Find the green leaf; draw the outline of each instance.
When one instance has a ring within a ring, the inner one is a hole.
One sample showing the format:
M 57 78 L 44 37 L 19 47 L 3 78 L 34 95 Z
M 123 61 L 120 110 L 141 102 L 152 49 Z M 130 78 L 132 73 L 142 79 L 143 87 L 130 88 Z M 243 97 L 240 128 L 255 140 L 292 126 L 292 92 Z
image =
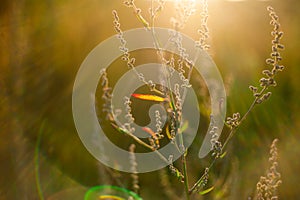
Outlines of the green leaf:
M 205 190 L 199 192 L 200 195 L 204 195 L 210 192 L 214 189 L 214 186 L 211 187 Z
M 222 153 L 219 157 L 222 158 L 226 156 L 227 152 L 226 151 Z
M 187 120 L 186 120 L 180 128 L 180 133 L 182 133 L 186 130 L 187 130 L 189 124 Z
M 127 131 L 121 128 L 115 124 L 113 123 L 111 123 L 112 127 L 116 129 L 118 132 L 126 135 L 127 133 Z
M 149 24 L 145 18 L 140 14 L 136 14 L 136 15 L 139 20 L 144 26 L 147 30 L 150 30 L 150 28 Z

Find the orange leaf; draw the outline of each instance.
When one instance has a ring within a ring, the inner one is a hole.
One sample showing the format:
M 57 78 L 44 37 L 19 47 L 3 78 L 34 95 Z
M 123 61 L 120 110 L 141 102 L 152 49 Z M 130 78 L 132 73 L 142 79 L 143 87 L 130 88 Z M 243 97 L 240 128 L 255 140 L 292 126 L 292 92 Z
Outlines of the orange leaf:
M 139 94 L 133 93 L 135 94 L 130 95 L 138 99 L 145 100 L 160 102 L 164 102 L 166 99 L 162 97 L 154 95 L 143 94 Z
M 153 130 L 147 127 L 142 127 L 143 130 L 148 133 L 153 137 L 157 137 L 156 136 Z

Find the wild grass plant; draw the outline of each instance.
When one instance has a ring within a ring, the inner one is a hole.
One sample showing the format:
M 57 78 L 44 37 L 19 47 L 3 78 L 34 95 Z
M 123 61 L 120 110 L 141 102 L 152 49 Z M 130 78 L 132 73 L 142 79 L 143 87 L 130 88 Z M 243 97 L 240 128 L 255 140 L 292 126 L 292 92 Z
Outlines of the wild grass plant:
M 185 134 L 180 128 L 184 122 L 182 122 L 182 116 L 183 94 L 184 89 L 192 87 L 191 82 L 192 71 L 194 63 L 190 59 L 182 43 L 179 31 L 183 30 L 189 19 L 196 12 L 195 3 L 191 1 L 176 1 L 174 4 L 176 12 L 175 16 L 170 21 L 174 32 L 170 33 L 170 37 L 178 49 L 179 55 L 173 55 L 164 51 L 160 45 L 159 38 L 155 31 L 155 23 L 159 18 L 163 16 L 164 9 L 167 2 L 163 0 L 151 0 L 149 9 L 150 19 L 145 18 L 144 12 L 137 6 L 135 0 L 126 0 L 123 4 L 133 11 L 136 18 L 146 30 L 151 32 L 155 48 L 155 52 L 159 61 L 162 65 L 162 73 L 169 88 L 164 88 L 150 80 L 136 69 L 136 64 L 137 60 L 128 49 L 126 40 L 121 27 L 121 19 L 116 10 L 112 10 L 113 18 L 113 24 L 120 44 L 119 48 L 122 53 L 121 59 L 129 69 L 133 71 L 138 78 L 146 87 L 150 94 L 135 94 L 130 97 L 124 97 L 125 110 L 119 113 L 123 113 L 127 122 L 119 126 L 115 119 L 116 113 L 111 103 L 112 93 L 112 89 L 107 71 L 101 70 L 102 102 L 103 102 L 101 111 L 105 114 L 106 119 L 111 126 L 120 133 L 118 137 L 127 137 L 131 138 L 132 143 L 129 148 L 131 155 L 129 159 L 132 167 L 132 190 L 138 194 L 141 186 L 139 183 L 139 178 L 135 167 L 140 164 L 136 162 L 134 154 L 137 146 L 141 146 L 149 151 L 155 152 L 166 162 L 168 162 L 168 170 L 178 181 L 178 183 L 169 182 L 169 174 L 165 171 L 161 170 L 160 174 L 161 178 L 161 182 L 165 195 L 170 199 L 202 199 L 213 190 L 220 190 L 220 188 L 216 188 L 212 182 L 208 184 L 212 167 L 218 162 L 228 156 L 229 156 L 226 150 L 232 138 L 255 107 L 266 102 L 271 96 L 270 88 L 277 85 L 275 78 L 285 68 L 281 63 L 282 58 L 280 52 L 285 48 L 281 43 L 283 33 L 280 26 L 279 18 L 272 7 L 267 7 L 268 12 L 271 19 L 269 24 L 273 26 L 270 58 L 266 58 L 266 69 L 262 71 L 263 77 L 260 78 L 258 86 L 248 86 L 253 94 L 253 100 L 246 112 L 243 114 L 236 112 L 226 118 L 225 122 L 226 128 L 223 130 L 225 137 L 220 138 L 219 127 L 214 125 L 210 127 L 211 141 L 211 149 L 210 158 L 198 179 L 193 183 L 190 182 L 188 170 L 194 166 L 188 166 L 187 157 L 189 153 L 189 149 L 185 147 L 182 138 L 178 141 L 175 139 L 177 135 Z M 161 114 L 157 109 L 155 113 L 156 131 L 144 126 L 143 130 L 150 135 L 147 140 L 139 138 L 135 134 L 136 131 L 132 125 L 136 120 L 132 112 L 132 99 L 138 99 L 144 101 L 153 101 L 161 104 L 167 103 L 166 111 L 167 119 L 166 126 L 162 122 L 162 118 Z M 270 161 L 271 165 L 265 176 L 261 176 L 256 186 L 256 192 L 253 199 L 263 200 L 264 199 L 279 199 L 277 190 L 281 182 L 281 178 L 277 168 L 278 164 L 278 158 L 276 144 L 278 140 L 276 138 L 272 143 L 270 152 L 271 154 Z M 197 48 L 209 52 L 210 46 L 209 44 L 210 34 L 208 27 L 208 4 L 207 0 L 201 0 L 202 9 L 198 32 L 199 37 L 194 44 Z M 183 154 L 179 162 L 175 162 L 172 156 L 167 158 L 158 152 L 166 139 L 170 142 L 174 143 Z M 179 72 L 181 82 L 171 86 L 169 79 L 175 70 Z M 182 184 L 183 197 L 173 191 L 172 184 Z M 210 116 L 212 120 L 214 116 Z M 199 165 L 203 165 L 200 161 Z

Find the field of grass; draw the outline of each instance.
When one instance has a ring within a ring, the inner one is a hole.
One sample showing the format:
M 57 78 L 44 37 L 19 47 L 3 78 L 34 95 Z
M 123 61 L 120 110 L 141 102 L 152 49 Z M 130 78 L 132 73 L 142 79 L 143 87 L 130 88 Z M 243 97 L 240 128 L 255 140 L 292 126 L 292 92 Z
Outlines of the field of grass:
M 113 22 L 112 10 L 118 11 L 123 31 L 143 26 L 131 10 L 123 5 L 121 1 L 79 0 L 27 1 L 5 0 L 0 3 L 0 171 L 0 199 L 83 199 L 84 193 L 90 188 L 96 185 L 115 185 L 132 190 L 131 174 L 116 171 L 105 166 L 95 159 L 86 149 L 79 138 L 73 121 L 72 110 L 72 91 L 75 78 L 81 64 L 90 51 L 97 45 L 115 33 Z M 284 35 L 282 39 L 285 49 L 281 54 L 285 68 L 276 78 L 277 86 L 269 88 L 272 94 L 270 99 L 255 107 L 228 144 L 226 156 L 216 162 L 210 172 L 207 187 L 214 186 L 214 190 L 204 195 L 194 195 L 191 199 L 246 199 L 255 194 L 256 184 L 269 167 L 269 149 L 273 140 L 278 137 L 278 170 L 281 174 L 282 183 L 278 189 L 279 199 L 298 199 L 300 160 L 300 115 L 300 85 L 299 81 L 300 71 L 300 0 L 241 1 L 209 0 L 209 18 L 208 23 L 210 37 L 208 42 L 211 46 L 208 52 L 218 67 L 225 84 L 227 96 L 227 116 L 236 112 L 245 113 L 253 100 L 252 92 L 248 89 L 249 85 L 258 86 L 261 73 L 267 66 L 264 62 L 271 52 L 272 28 L 266 7 L 270 4 L 277 12 Z M 174 199 L 184 193 L 184 186 L 167 169 L 139 175 L 140 196 L 144 199 Z M 190 185 L 197 181 L 211 161 L 211 157 L 199 160 L 198 156 L 199 144 L 195 141 L 190 148 L 187 157 L 189 180 Z M 158 17 L 156 26 L 171 28 L 170 19 L 176 13 L 168 0 L 163 11 Z M 198 39 L 197 30 L 200 25 L 200 15 L 198 11 L 187 23 L 182 32 L 194 39 Z M 148 17 L 149 0 L 137 0 L 136 4 L 141 8 L 143 14 Z M 209 117 L 202 113 L 200 125 L 204 127 L 208 126 Z M 133 53 L 137 60 L 147 61 L 147 57 Z M 123 141 L 120 135 L 113 138 L 118 143 Z M 205 134 L 206 130 L 202 129 L 198 134 Z M 180 166 L 180 160 L 174 164 Z

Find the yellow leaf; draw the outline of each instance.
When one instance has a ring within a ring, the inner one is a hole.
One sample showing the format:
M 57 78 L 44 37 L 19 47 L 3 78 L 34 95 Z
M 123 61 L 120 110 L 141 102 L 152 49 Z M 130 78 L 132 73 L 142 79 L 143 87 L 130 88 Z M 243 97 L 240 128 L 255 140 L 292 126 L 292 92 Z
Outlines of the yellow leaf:
M 166 132 L 168 139 L 170 139 L 171 141 L 172 138 L 170 133 L 169 126 L 166 127 Z
M 140 21 L 141 21 L 144 26 L 147 30 L 150 30 L 149 24 L 144 18 L 141 14 L 138 14 L 136 15 L 139 20 Z
M 99 200 L 109 200 L 107 199 L 112 200 L 125 200 L 125 199 L 120 197 L 109 195 L 101 195 L 100 197 L 99 195 Z

